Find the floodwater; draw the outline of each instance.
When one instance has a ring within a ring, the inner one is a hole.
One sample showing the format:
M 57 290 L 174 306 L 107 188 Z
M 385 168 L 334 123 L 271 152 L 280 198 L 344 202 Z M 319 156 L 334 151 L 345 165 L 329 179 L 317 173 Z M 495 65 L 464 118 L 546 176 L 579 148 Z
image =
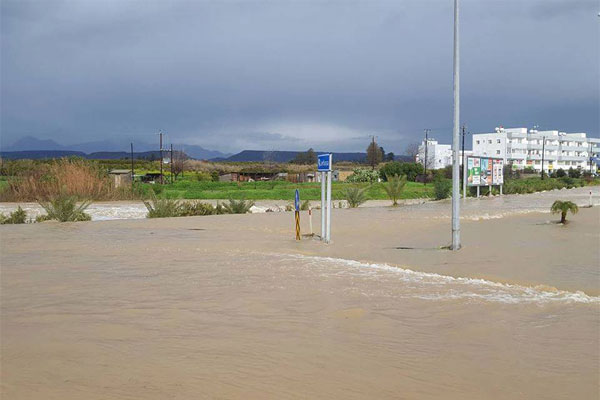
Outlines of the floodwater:
M 199 249 L 193 254 L 164 250 L 156 263 L 147 258 L 122 259 L 112 252 L 97 258 L 91 248 L 89 256 L 70 261 L 57 254 L 47 254 L 42 250 L 25 260 L 4 259 L 2 275 L 2 392 L 5 399 L 324 398 L 513 399 L 589 399 L 598 397 L 599 298 L 576 292 L 503 284 L 477 279 L 461 279 L 386 266 L 332 258 L 255 252 L 216 253 Z
M 600 397 L 600 220 L 598 208 L 580 210 L 566 227 L 544 222 L 549 215 L 530 212 L 525 215 L 466 219 L 462 227 L 465 246 L 459 253 L 431 249 L 442 237 L 448 223 L 442 202 L 417 206 L 334 211 L 333 243 L 327 246 L 314 240 L 294 241 L 289 214 L 275 213 L 147 220 L 52 223 L 0 227 L 0 342 L 2 399 L 246 399 L 250 398 L 285 399 L 594 399 Z M 522 196 L 514 200 L 497 198 L 467 201 L 464 214 L 476 216 L 478 204 L 489 202 L 485 212 L 510 213 L 515 201 L 539 206 L 554 199 Z M 428 242 L 429 250 L 397 250 L 394 245 Z

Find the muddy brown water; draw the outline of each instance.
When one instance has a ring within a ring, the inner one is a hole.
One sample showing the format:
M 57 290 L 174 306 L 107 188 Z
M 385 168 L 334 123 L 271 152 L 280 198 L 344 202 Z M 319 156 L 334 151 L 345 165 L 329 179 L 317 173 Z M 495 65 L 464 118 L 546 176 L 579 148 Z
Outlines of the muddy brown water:
M 598 297 L 600 220 L 599 210 L 581 210 L 567 227 L 547 223 L 551 216 L 538 213 L 463 223 L 464 248 L 458 255 L 432 249 L 446 238 L 447 219 L 429 211 L 376 208 L 336 211 L 332 245 L 326 246 L 312 239 L 295 243 L 289 214 L 275 214 L 59 224 L 1 227 L 1 387 L 2 399 L 55 399 L 274 398 L 369 399 L 373 398 L 446 399 L 591 399 L 599 396 L 600 301 Z M 421 250 L 396 250 L 393 244 L 420 244 Z

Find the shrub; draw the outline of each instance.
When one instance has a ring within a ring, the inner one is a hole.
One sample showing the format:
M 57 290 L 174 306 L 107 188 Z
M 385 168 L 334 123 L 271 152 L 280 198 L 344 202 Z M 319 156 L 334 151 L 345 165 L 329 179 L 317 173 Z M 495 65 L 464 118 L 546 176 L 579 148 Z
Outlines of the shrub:
M 229 199 L 227 203 L 222 204 L 222 209 L 223 213 L 230 214 L 244 214 L 249 212 L 251 207 L 255 204 L 253 201 L 247 201 L 243 199 L 237 200 L 233 199 Z
M 148 211 L 147 218 L 155 218 L 178 217 L 182 215 L 182 206 L 180 200 L 174 199 L 169 199 L 163 196 L 158 198 L 154 193 L 151 193 L 150 199 L 143 202 Z
M 342 193 L 350 208 L 355 208 L 364 203 L 367 199 L 365 193 L 365 188 L 353 187 L 349 187 L 344 189 L 343 193 Z
M 25 211 L 19 206 L 16 210 L 12 212 L 7 216 L 3 214 L 0 213 L 0 224 L 22 224 L 26 223 L 26 218 L 27 216 Z
M 387 182 L 384 185 L 384 189 L 390 199 L 393 203 L 392 206 L 397 206 L 398 204 L 397 200 L 399 199 L 403 191 L 407 181 L 406 176 L 401 177 L 397 175 L 387 176 L 386 178 Z
M 212 175 L 207 172 L 201 171 L 200 171 L 196 173 L 195 177 L 197 181 L 213 181 L 213 179 Z M 217 181 L 218 179 L 218 172 L 217 174 Z
M 415 181 L 418 175 L 423 174 L 424 170 L 423 166 L 419 163 L 407 163 L 393 162 L 389 162 L 380 167 L 379 173 L 382 179 L 386 181 L 387 176 L 391 176 L 395 175 L 402 176 L 404 175 L 408 181 Z
M 219 172 L 215 170 L 214 169 L 211 173 L 211 178 L 213 182 L 218 182 L 219 180 Z
M 450 180 L 443 178 L 434 181 L 434 192 L 436 200 L 439 200 L 444 199 L 449 197 L 451 192 L 452 187 L 452 183 Z
M 579 169 L 575 169 L 571 167 L 570 167 L 568 171 L 568 176 L 571 178 L 580 178 L 581 174 L 580 170 Z
M 63 195 L 75 196 L 79 199 L 112 200 L 123 198 L 131 199 L 131 188 L 122 188 L 116 189 L 105 171 L 97 163 L 86 160 L 64 158 L 47 163 L 34 164 L 28 169 L 20 171 L 19 174 L 8 180 L 8 187 L 2 191 L 2 201 L 30 201 L 47 200 Z
M 212 215 L 216 214 L 215 207 L 208 203 L 197 201 L 192 202 L 185 202 L 181 204 L 179 216 L 197 216 Z
M 374 182 L 378 180 L 380 175 L 378 171 L 370 169 L 364 168 L 358 168 L 353 170 L 353 174 L 349 176 L 345 181 L 353 183 L 366 182 Z
M 564 201 L 556 200 L 551 207 L 551 213 L 556 214 L 561 213 L 561 218 L 560 222 L 564 224 L 566 221 L 567 212 L 570 212 L 575 215 L 578 211 L 578 206 L 574 203 L 570 201 Z
M 40 206 L 44 209 L 47 214 L 40 216 L 35 220 L 39 222 L 47 220 L 56 220 L 60 222 L 68 222 L 87 221 L 91 220 L 91 216 L 84 212 L 92 202 L 91 200 L 84 200 L 78 206 L 77 201 L 77 196 L 73 196 L 64 193 L 59 196 L 52 198 L 47 201 L 43 201 L 39 202 Z
M 560 168 L 554 172 L 554 176 L 557 178 L 561 178 L 566 176 L 567 175 L 564 169 Z

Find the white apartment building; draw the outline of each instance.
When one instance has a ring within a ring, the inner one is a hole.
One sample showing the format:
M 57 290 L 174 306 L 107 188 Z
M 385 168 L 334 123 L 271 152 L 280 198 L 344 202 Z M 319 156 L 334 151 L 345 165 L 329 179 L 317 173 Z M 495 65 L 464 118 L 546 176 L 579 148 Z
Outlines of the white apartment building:
M 495 133 L 481 133 L 472 135 L 472 147 L 474 156 L 485 156 L 502 158 L 507 165 L 511 165 L 516 169 L 523 169 L 529 166 L 540 172 L 542 168 L 542 158 L 544 171 L 549 172 L 560 169 L 567 170 L 571 168 L 596 171 L 597 165 L 590 166 L 590 157 L 597 157 L 600 153 L 600 138 L 587 138 L 585 133 L 567 133 L 556 130 L 540 131 L 534 129 L 530 130 L 526 128 L 506 128 L 500 127 L 495 129 Z
M 427 139 L 427 146 L 424 139 L 420 146 L 419 144 L 417 159 L 415 160 L 423 165 L 428 169 L 440 169 L 452 164 L 452 154 L 451 145 L 439 144 L 437 140 L 433 139 Z M 427 153 L 427 162 L 424 161 Z

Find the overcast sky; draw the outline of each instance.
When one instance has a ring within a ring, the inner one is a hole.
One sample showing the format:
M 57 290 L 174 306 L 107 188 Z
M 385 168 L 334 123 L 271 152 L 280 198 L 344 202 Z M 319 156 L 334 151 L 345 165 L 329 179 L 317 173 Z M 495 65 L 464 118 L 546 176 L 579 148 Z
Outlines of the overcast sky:
M 452 0 L 334 1 L 51 1 L 1 0 L 1 141 L 6 145 L 27 134 L 65 144 L 106 139 L 153 142 L 160 128 L 173 140 L 233 153 L 243 149 L 293 150 L 313 147 L 318 150 L 364 151 L 372 134 L 387 151 L 402 153 L 407 143 L 421 140 L 424 128 L 432 128 L 432 136 L 449 143 L 452 129 L 452 64 L 453 20 Z M 461 0 L 461 119 L 472 132 L 490 132 L 497 126 L 522 126 L 599 134 L 599 4 L 597 0 Z

